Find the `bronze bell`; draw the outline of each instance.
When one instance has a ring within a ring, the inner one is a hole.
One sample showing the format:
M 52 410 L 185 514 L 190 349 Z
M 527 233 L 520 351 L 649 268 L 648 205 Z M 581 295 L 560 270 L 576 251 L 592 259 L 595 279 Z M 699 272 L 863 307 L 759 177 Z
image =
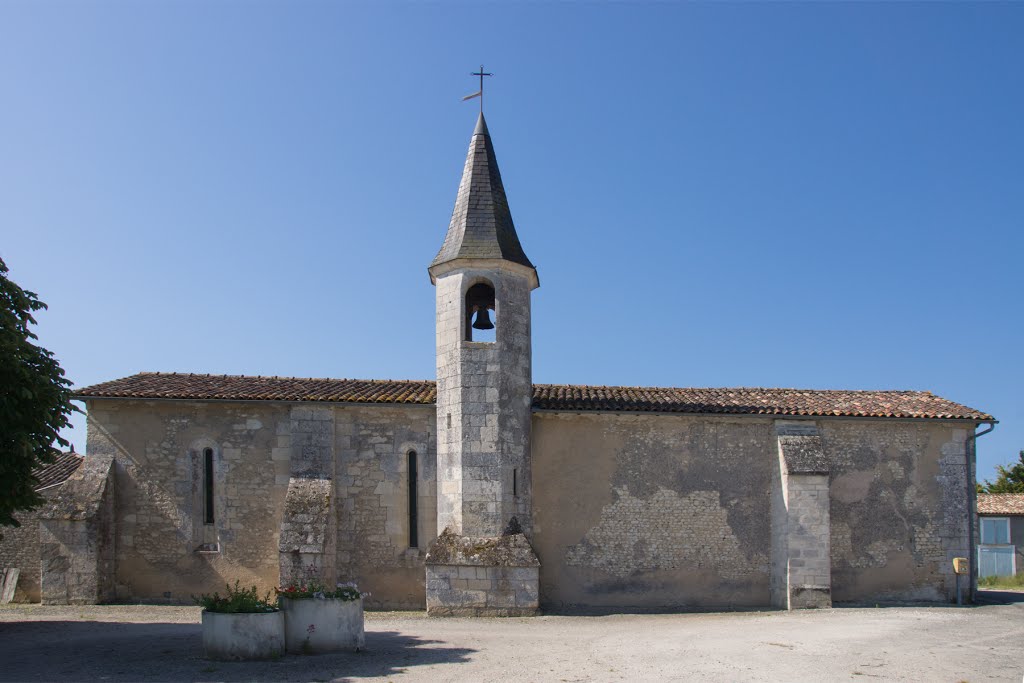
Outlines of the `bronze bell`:
M 488 308 L 480 306 L 476 310 L 476 315 L 472 327 L 473 329 L 482 330 L 487 330 L 494 329 L 494 325 L 489 318 Z

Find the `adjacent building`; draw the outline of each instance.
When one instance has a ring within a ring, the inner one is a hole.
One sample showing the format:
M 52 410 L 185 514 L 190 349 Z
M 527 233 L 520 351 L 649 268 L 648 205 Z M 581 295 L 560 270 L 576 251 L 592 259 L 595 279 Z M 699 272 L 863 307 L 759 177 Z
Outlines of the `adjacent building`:
M 978 554 L 979 560 L 979 577 L 1000 576 L 1012 576 L 1020 571 L 1024 571 L 1024 547 L 1020 544 L 1024 539 L 1024 494 L 978 494 L 979 538 Z

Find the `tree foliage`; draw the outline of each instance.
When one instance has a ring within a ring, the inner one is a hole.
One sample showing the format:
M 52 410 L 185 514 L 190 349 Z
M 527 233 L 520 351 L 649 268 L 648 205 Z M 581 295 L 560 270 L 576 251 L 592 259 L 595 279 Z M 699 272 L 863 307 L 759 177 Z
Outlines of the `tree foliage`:
M 978 492 L 991 494 L 1004 493 L 1024 493 L 1024 450 L 1020 450 L 1018 463 L 1008 466 L 997 466 L 997 479 L 993 482 L 986 480 L 978 486 Z
M 19 526 L 14 514 L 20 510 L 30 510 L 42 504 L 43 498 L 34 490 L 38 482 L 33 475 L 34 467 L 51 463 L 55 456 L 54 444 L 67 448 L 68 442 L 59 436 L 60 430 L 69 425 L 69 416 L 75 409 L 70 402 L 71 397 L 70 382 L 51 352 L 33 343 L 38 337 L 29 328 L 37 323 L 32 314 L 47 307 L 33 292 L 24 290 L 7 277 L 8 267 L 0 259 L 0 525 Z

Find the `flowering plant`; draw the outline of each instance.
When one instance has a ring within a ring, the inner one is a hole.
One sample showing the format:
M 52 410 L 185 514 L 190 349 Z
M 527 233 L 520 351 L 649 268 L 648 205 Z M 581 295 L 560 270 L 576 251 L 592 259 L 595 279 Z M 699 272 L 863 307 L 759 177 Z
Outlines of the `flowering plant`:
M 323 582 L 315 565 L 311 565 L 305 570 L 306 577 L 302 580 L 294 580 L 286 586 L 276 588 L 277 596 L 295 599 L 339 599 L 345 601 L 353 601 L 363 597 L 369 596 L 369 593 L 361 592 L 355 583 L 338 583 L 334 589 L 329 589 Z
M 240 587 L 240 581 L 236 580 L 235 585 L 226 584 L 226 595 L 222 596 L 217 592 L 192 597 L 195 602 L 209 612 L 224 613 L 266 613 L 279 611 L 277 605 L 271 602 L 271 597 L 269 591 L 262 599 L 258 593 L 255 585 L 249 588 Z

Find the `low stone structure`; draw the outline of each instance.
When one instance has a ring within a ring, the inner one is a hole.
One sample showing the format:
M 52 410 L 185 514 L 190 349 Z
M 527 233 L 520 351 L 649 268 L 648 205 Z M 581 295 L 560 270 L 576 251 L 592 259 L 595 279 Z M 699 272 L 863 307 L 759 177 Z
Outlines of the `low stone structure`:
M 460 536 L 447 531 L 437 538 L 426 557 L 427 613 L 431 616 L 533 616 L 539 613 L 539 561 L 524 533 L 518 527 L 497 538 Z
M 65 481 L 82 465 L 83 458 L 79 453 L 71 452 L 56 454 L 54 462 L 36 469 L 33 474 L 37 481 L 36 490 L 48 502 L 41 508 L 16 515 L 21 525 L 17 527 L 0 527 L 0 568 L 19 569 L 19 574 L 12 602 L 40 602 L 41 595 L 40 515 L 60 494 Z

